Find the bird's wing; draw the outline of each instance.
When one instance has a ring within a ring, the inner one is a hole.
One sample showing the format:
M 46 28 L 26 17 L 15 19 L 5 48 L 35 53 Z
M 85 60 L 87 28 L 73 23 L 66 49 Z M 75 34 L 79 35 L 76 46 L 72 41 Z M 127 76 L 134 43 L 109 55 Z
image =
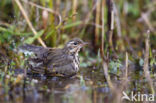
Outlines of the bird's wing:
M 56 51 L 55 49 L 55 53 L 52 49 L 50 53 L 49 51 L 49 55 L 48 53 L 46 60 L 47 59 L 48 62 L 47 63 L 48 66 L 51 66 L 56 67 L 61 65 L 61 66 L 72 63 L 73 61 L 73 56 L 67 55 L 65 55 L 62 51 L 62 50 L 57 49 Z
M 61 65 L 62 66 L 73 62 L 73 56 L 65 55 L 63 51 L 61 50 L 63 49 L 59 49 L 47 48 L 47 49 L 41 52 L 41 51 L 34 53 L 36 54 L 36 58 L 31 60 L 37 63 L 38 63 L 42 62 L 44 66 L 49 67 L 60 66 Z
M 47 66 L 47 72 L 50 73 L 56 73 L 66 75 L 70 75 L 75 74 L 76 70 L 75 72 L 75 67 L 73 61 L 74 57 L 73 59 L 73 56 L 65 55 L 59 55 L 61 56 L 53 57 L 56 58 L 51 60 L 51 62 L 50 60 Z
M 35 53 L 39 53 L 38 52 L 47 50 L 47 48 L 40 46 L 31 45 L 27 44 L 26 44 L 19 46 L 19 49 L 30 51 Z
M 55 58 L 55 56 L 62 54 L 61 49 L 47 48 L 40 46 L 31 45 L 27 44 L 25 44 L 21 46 L 20 45 L 19 49 L 28 51 L 33 52 L 36 56 L 37 59 L 41 60 L 44 59 L 42 60 L 46 59 L 44 60 L 50 60 L 54 58 Z
M 32 52 L 35 54 L 37 54 L 35 55 L 39 58 L 42 58 L 43 54 L 47 52 L 49 52 L 47 51 L 51 48 L 46 48 L 41 46 L 29 45 L 30 44 L 26 44 L 19 46 L 19 50 L 20 50 L 24 51 L 22 50 L 26 51 L 24 50 Z

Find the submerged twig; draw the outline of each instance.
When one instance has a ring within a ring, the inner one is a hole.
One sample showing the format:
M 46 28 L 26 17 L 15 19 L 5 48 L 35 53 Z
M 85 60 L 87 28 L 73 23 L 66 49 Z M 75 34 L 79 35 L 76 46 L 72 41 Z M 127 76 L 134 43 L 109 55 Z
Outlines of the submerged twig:
M 28 25 L 34 34 L 35 35 L 37 35 L 37 33 L 35 29 L 29 19 L 24 9 L 19 1 L 20 0 L 15 0 L 15 1 L 23 15 Z M 44 43 L 40 37 L 37 38 L 40 44 L 44 47 L 46 47 L 45 43 Z
M 127 90 L 124 90 L 127 88 L 128 82 L 128 53 L 126 51 L 125 60 L 125 75 L 123 75 L 122 79 L 123 77 L 123 79 L 121 83 L 120 90 L 119 89 L 120 93 L 119 92 L 120 96 L 119 94 L 117 101 L 118 99 L 118 103 L 122 103 L 120 102 L 124 99 L 120 99 L 122 98 L 121 95 L 122 97 L 122 92 Z
M 111 81 L 110 76 L 108 72 L 108 63 L 105 61 L 103 61 L 103 65 L 102 65 L 104 70 L 104 74 L 109 86 L 112 91 L 114 91 L 114 87 L 112 82 Z

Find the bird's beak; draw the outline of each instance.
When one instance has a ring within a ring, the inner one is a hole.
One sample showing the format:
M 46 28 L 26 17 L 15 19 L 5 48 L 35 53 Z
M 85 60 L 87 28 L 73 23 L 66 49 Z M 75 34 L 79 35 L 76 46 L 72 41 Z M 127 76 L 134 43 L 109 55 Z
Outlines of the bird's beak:
M 84 41 L 84 45 L 89 45 L 91 43 L 85 42 Z
M 91 43 L 86 42 L 83 42 L 81 45 L 82 47 Z

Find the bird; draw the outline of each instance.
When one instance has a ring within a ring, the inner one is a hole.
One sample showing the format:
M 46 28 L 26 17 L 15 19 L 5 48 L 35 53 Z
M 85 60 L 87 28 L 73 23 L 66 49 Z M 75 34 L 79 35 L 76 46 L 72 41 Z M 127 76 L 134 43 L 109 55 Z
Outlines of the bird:
M 46 48 L 41 46 L 37 46 L 33 45 L 25 44 L 21 46 L 20 45 L 20 49 L 32 52 L 36 55 L 34 56 L 29 58 L 28 61 L 28 66 L 33 73 L 48 74 L 46 75 L 60 74 L 61 76 L 70 77 L 74 75 L 76 75 L 79 70 L 79 66 L 80 62 L 79 57 L 79 50 L 87 44 L 89 43 L 85 42 L 79 38 L 74 38 L 67 42 L 63 48 L 52 48 L 48 47 Z

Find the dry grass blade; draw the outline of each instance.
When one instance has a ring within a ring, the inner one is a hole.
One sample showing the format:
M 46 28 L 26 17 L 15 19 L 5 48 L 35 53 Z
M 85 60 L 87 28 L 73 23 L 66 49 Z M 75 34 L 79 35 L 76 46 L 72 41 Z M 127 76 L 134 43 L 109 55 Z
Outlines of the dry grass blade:
M 15 0 L 15 1 L 23 15 L 27 23 L 34 34 L 35 35 L 37 35 L 37 33 L 35 29 L 29 19 L 23 7 L 19 1 L 20 0 Z M 38 40 L 40 44 L 44 47 L 46 47 L 45 43 L 44 43 L 40 37 L 39 36 Z
M 59 21 L 59 22 L 57 26 L 55 27 L 59 27 L 62 23 L 62 18 L 60 14 L 56 11 L 52 10 L 53 9 L 43 7 L 34 3 L 29 1 L 29 2 L 25 0 L 21 0 L 24 2 L 31 5 L 36 7 L 40 9 L 42 9 L 46 11 L 56 15 L 57 17 L 58 15 Z
M 98 4 L 96 6 L 96 13 L 95 24 L 99 25 L 100 23 L 100 18 L 101 20 L 100 16 L 100 12 L 101 4 L 101 0 L 98 0 Z M 99 37 L 100 30 L 96 25 L 95 30 L 95 43 L 97 46 Z
M 72 14 L 73 14 L 72 19 L 73 22 L 77 21 L 76 20 L 76 16 L 73 15 L 77 14 L 77 8 L 78 4 L 77 0 L 73 0 L 73 1 Z M 72 28 L 73 33 L 74 32 L 74 28 Z
M 125 62 L 126 66 L 125 71 L 125 77 L 127 81 L 128 75 L 128 53 L 126 51 L 126 58 Z
M 150 44 L 149 43 L 150 31 L 147 31 L 147 34 L 145 42 L 145 49 L 144 60 L 144 64 L 143 68 L 145 75 L 146 78 L 148 82 L 152 92 L 154 95 L 155 91 L 153 86 L 153 82 L 150 76 L 149 67 L 149 52 Z

